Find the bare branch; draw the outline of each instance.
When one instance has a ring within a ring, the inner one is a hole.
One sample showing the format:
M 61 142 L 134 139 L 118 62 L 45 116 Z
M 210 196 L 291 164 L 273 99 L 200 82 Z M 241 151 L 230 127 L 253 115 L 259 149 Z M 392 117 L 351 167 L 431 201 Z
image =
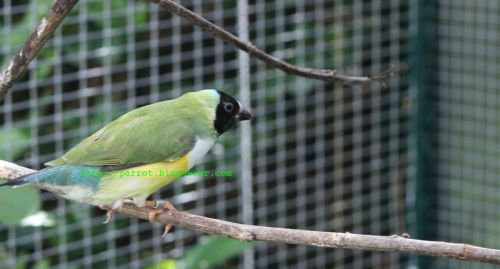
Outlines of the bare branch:
M 368 83 L 374 81 L 380 82 L 384 86 L 384 82 L 400 71 L 396 68 L 391 68 L 380 74 L 372 76 L 349 76 L 337 73 L 335 70 L 306 68 L 297 66 L 281 60 L 266 53 L 249 42 L 244 41 L 232 34 L 179 4 L 170 0 L 150 0 L 161 7 L 187 20 L 192 24 L 201 28 L 215 37 L 223 40 L 233 46 L 246 52 L 250 55 L 255 57 L 284 71 L 293 74 L 309 78 L 331 82 L 340 82 L 347 85 Z
M 361 84 L 376 81 L 384 85 L 387 80 L 402 70 L 391 68 L 380 74 L 372 76 L 350 76 L 339 74 L 334 70 L 305 68 L 293 65 L 270 55 L 259 49 L 249 42 L 242 41 L 237 37 L 193 12 L 174 2 L 169 0 L 151 0 L 160 6 L 171 12 L 184 18 L 193 24 L 212 34 L 214 37 L 222 39 L 231 45 L 244 51 L 251 55 L 284 71 L 293 74 L 305 77 L 331 82 L 340 82 L 344 84 Z M 0 101 L 2 100 L 15 81 L 19 79 L 26 70 L 29 64 L 34 58 L 64 18 L 78 2 L 78 0 L 56 0 L 39 25 L 5 68 L 0 74 Z
M 69 13 L 72 8 L 79 0 L 57 0 L 50 9 L 37 27 L 6 67 L 0 74 L 0 102 L 16 80 L 19 79 L 26 70 L 29 64 L 54 32 L 65 16 Z
M 246 241 L 256 240 L 283 243 L 324 247 L 393 252 L 409 253 L 421 255 L 440 256 L 464 260 L 500 264 L 500 250 L 486 248 L 465 244 L 429 241 L 410 239 L 404 236 L 380 236 L 345 233 L 326 232 L 247 225 L 229 222 L 205 217 L 179 211 L 168 211 L 158 214 L 157 220 L 162 223 L 169 224 L 184 228 Z M 11 163 L 0 160 L 0 178 L 13 179 L 19 176 L 34 172 L 33 170 Z M 140 208 L 126 203 L 119 211 L 126 215 L 147 220 L 150 208 Z

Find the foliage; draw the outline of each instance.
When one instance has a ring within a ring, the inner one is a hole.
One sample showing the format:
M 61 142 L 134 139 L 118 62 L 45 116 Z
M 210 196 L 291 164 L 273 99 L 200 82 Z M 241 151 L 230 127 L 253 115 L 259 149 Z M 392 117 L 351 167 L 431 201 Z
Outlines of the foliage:
M 2 205 L 0 209 L 0 222 L 13 225 L 16 224 L 24 218 L 38 211 L 40 207 L 40 199 L 37 190 L 28 187 L 16 188 L 14 189 L 3 187 L 0 190 L 0 204 Z
M 216 236 L 202 237 L 200 241 L 194 248 L 187 252 L 185 256 L 177 260 L 169 259 L 159 264 L 152 265 L 146 268 L 149 269 L 184 269 L 195 268 L 206 269 L 213 268 L 241 253 L 245 249 L 255 244 L 252 242 L 243 242 L 228 238 Z
M 0 222 L 13 225 L 17 223 L 25 217 L 38 211 L 40 207 L 40 198 L 37 190 L 29 188 L 18 188 L 14 189 L 3 187 L 0 190 L 0 204 L 2 205 L 0 208 Z M 0 129 L 0 141 L 9 141 L 13 148 L 11 154 L 15 158 L 21 155 L 26 150 L 27 144 L 27 138 L 25 134 L 17 129 Z M 0 150 L 0 159 L 7 159 L 7 150 Z

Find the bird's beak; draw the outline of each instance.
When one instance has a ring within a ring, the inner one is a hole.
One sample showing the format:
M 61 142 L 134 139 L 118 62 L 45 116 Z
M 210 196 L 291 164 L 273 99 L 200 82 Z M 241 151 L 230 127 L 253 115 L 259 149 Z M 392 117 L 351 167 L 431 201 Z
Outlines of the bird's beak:
M 246 109 L 242 109 L 240 113 L 236 116 L 239 121 L 250 120 L 251 118 L 251 114 Z

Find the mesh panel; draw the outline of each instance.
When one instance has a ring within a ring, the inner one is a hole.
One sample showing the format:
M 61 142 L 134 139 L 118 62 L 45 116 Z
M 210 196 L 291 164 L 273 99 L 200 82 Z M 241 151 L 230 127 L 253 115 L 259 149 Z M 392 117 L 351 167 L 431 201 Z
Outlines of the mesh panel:
M 336 88 L 331 85 L 287 75 L 257 62 L 253 76 L 253 94 L 256 99 L 254 110 L 257 114 L 253 123 L 260 139 L 256 145 L 255 210 L 257 224 L 296 228 L 378 234 L 397 233 L 404 220 L 397 210 L 405 205 L 401 196 L 402 177 L 399 167 L 404 156 L 406 111 L 400 105 L 405 95 L 404 81 L 396 79 L 390 91 L 375 84 L 363 87 Z M 306 4 L 293 4 L 283 1 L 273 3 L 263 1 L 256 4 L 256 28 L 253 39 L 257 45 L 285 60 L 305 66 L 339 67 L 353 74 L 382 72 L 390 63 L 398 63 L 404 52 L 400 39 L 403 35 L 402 28 L 405 7 L 395 1 L 368 5 L 358 1 L 310 2 Z M 326 268 L 335 265 L 339 267 L 367 268 L 396 267 L 400 265 L 398 256 L 354 251 L 333 250 L 296 246 L 261 244 L 257 249 L 257 268 L 272 266 L 278 268 Z M 269 11 L 274 12 L 272 17 L 266 16 Z M 265 27 L 273 31 L 271 37 Z
M 437 118 L 439 124 L 437 129 L 438 163 L 438 201 L 437 224 L 440 240 L 470 243 L 492 248 L 500 248 L 500 234 L 499 230 L 500 210 L 498 209 L 499 173 L 498 159 L 500 148 L 498 137 L 498 122 L 500 96 L 498 94 L 499 76 L 499 46 L 500 38 L 498 34 L 500 5 L 497 1 L 440 1 L 438 29 L 439 42 L 438 51 L 438 79 L 439 91 L 436 97 L 439 104 Z M 436 266 L 440 268 L 494 268 L 493 265 L 463 262 L 452 260 L 439 259 Z
M 252 135 L 252 165 L 240 161 L 240 133 L 234 130 L 226 133 L 196 170 L 233 170 L 236 177 L 189 177 L 176 182 L 153 197 L 170 198 L 177 208 L 210 217 L 242 222 L 242 184 L 239 179 L 239 170 L 250 168 L 253 180 L 253 201 L 250 219 L 256 224 L 304 229 L 388 235 L 405 232 L 404 176 L 409 162 L 406 157 L 407 147 L 408 87 L 405 76 L 393 78 L 386 89 L 375 83 L 366 86 L 344 87 L 292 76 L 251 58 L 249 63 L 252 115 Z M 38 169 L 43 163 L 59 156 L 89 134 L 128 110 L 197 89 L 216 88 L 237 96 L 240 90 L 238 51 L 146 1 L 88 1 L 80 2 L 29 68 L 28 72 L 5 99 L 0 116 L 3 130 L 16 133 L 21 139 L 12 142 L 0 140 L 0 151 L 5 153 L 5 159 Z M 379 73 L 392 65 L 400 66 L 407 56 L 407 5 L 399 1 L 257 1 L 249 1 L 248 15 L 249 37 L 254 44 L 275 56 L 300 66 L 330 68 L 354 75 Z M 43 259 L 53 268 L 141 268 L 168 259 L 181 257 L 198 242 L 200 235 L 188 230 L 176 229 L 165 238 L 161 238 L 161 226 L 121 216 L 108 225 L 103 225 L 103 212 L 93 207 L 75 204 L 43 192 L 43 209 L 55 216 L 57 225 L 47 228 L 35 228 L 0 226 L 0 246 L 9 258 L 0 260 L 0 267 L 12 267 L 21 256 L 30 264 Z M 406 263 L 398 254 L 379 253 L 260 243 L 253 248 L 253 255 L 241 256 L 225 264 L 230 268 L 398 268 Z M 48 7 L 45 1 L 15 3 L 5 0 L 1 9 L 3 33 L 1 50 L 3 61 L 13 54 L 29 32 L 38 22 L 37 12 L 43 14 Z M 195 0 L 182 3 L 199 14 L 232 32 L 236 32 L 238 4 L 231 1 L 209 1 Z

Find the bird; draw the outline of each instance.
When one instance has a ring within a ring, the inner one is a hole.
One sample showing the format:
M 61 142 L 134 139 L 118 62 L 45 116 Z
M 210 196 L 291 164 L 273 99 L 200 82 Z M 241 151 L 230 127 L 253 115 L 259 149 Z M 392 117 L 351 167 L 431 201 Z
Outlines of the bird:
M 186 93 L 177 98 L 151 104 L 132 110 L 106 125 L 76 145 L 59 158 L 45 163 L 46 168 L 34 173 L 23 176 L 0 185 L 16 187 L 27 185 L 48 188 L 67 199 L 97 206 L 103 209 L 108 209 L 106 223 L 111 220 L 114 210 L 126 203 L 133 203 L 139 207 L 150 207 L 154 209 L 150 214 L 149 219 L 153 223 L 157 213 L 166 210 L 176 210 L 170 202 L 162 200 L 153 201 L 146 199 L 153 193 L 181 177 L 201 160 L 214 145 L 218 137 L 227 131 L 237 122 L 251 119 L 251 114 L 240 102 L 225 92 L 211 89 Z M 176 171 L 177 173 L 162 173 L 162 171 Z M 165 235 L 171 226 L 167 225 L 165 229 Z

